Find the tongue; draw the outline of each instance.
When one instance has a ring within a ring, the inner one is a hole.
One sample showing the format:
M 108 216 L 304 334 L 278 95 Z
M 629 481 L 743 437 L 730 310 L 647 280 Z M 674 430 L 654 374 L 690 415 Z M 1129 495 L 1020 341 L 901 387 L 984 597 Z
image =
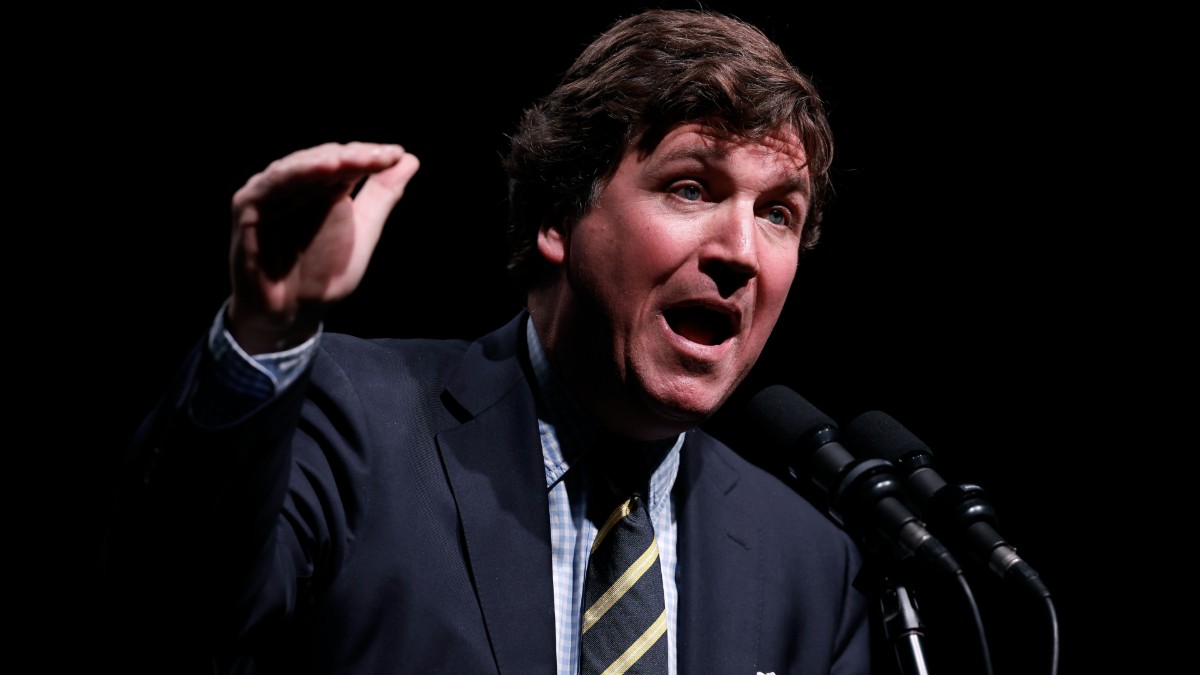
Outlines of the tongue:
M 674 311 L 667 315 L 668 322 L 673 331 L 691 341 L 706 345 L 714 345 L 720 343 L 721 339 L 711 316 L 706 316 L 706 311 L 697 309 Z
M 717 344 L 717 336 L 715 331 L 699 322 L 693 321 L 685 321 L 674 327 L 676 332 L 693 342 L 697 342 L 703 345 L 713 345 Z

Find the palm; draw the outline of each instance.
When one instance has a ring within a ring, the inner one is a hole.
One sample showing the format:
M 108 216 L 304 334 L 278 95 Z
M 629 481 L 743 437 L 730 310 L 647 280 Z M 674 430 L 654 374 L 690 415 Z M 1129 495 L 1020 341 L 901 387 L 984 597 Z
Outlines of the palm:
M 234 293 L 230 316 L 235 328 L 249 326 L 277 331 L 276 339 L 296 328 L 311 332 L 330 305 L 353 293 L 362 279 L 387 217 L 419 165 L 415 157 L 396 147 L 356 143 L 346 145 L 328 144 L 290 154 L 255 176 L 233 197 L 234 228 L 231 252 L 231 270 Z M 353 188 L 362 181 L 362 188 L 352 197 Z

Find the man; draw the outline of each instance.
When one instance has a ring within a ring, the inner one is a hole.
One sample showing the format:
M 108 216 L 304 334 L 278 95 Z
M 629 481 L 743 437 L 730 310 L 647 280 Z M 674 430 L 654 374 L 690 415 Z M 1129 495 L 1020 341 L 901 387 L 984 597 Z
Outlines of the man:
M 653 575 L 663 609 L 645 648 L 669 673 L 868 673 L 870 627 L 867 599 L 854 585 L 863 558 L 851 539 L 794 491 L 697 428 L 726 402 L 757 360 L 784 305 L 801 253 L 816 243 L 833 144 L 816 89 L 757 28 L 707 11 L 648 11 L 619 21 L 587 47 L 554 91 L 525 111 L 504 163 L 510 179 L 512 273 L 527 293 L 527 309 L 479 341 L 362 339 L 322 331 L 323 317 L 362 280 L 385 221 L 419 167 L 417 158 L 396 144 L 329 143 L 291 153 L 251 178 L 232 198 L 231 295 L 168 393 L 134 439 L 123 497 L 110 537 L 110 582 L 139 620 L 133 641 L 154 658 L 186 656 L 219 672 L 402 673 L 592 673 L 581 639 L 591 624 L 586 580 L 593 544 L 607 535 L 598 473 L 612 456 L 646 469 L 641 497 L 653 522 Z

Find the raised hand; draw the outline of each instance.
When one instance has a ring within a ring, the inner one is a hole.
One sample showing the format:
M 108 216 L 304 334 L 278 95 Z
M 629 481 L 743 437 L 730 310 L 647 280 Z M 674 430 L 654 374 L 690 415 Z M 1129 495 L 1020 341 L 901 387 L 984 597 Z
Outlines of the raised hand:
M 230 270 L 233 291 L 227 317 L 229 330 L 241 347 L 250 354 L 284 350 L 312 337 L 330 306 L 353 292 L 362 279 L 386 221 L 420 164 L 417 158 L 398 145 L 354 142 L 345 144 L 328 143 L 297 151 L 277 160 L 252 177 L 233 195 Z

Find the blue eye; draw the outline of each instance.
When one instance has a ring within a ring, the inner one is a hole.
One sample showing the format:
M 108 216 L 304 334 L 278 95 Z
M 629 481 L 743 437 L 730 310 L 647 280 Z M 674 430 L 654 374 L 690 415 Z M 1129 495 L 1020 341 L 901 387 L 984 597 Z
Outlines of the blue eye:
M 683 198 L 690 201 L 696 201 L 702 198 L 702 191 L 700 187 L 695 185 L 684 185 L 677 188 L 676 192 Z
M 786 209 L 778 207 L 772 207 L 767 214 L 767 218 L 772 224 L 784 226 L 788 225 L 789 221 L 789 214 Z

